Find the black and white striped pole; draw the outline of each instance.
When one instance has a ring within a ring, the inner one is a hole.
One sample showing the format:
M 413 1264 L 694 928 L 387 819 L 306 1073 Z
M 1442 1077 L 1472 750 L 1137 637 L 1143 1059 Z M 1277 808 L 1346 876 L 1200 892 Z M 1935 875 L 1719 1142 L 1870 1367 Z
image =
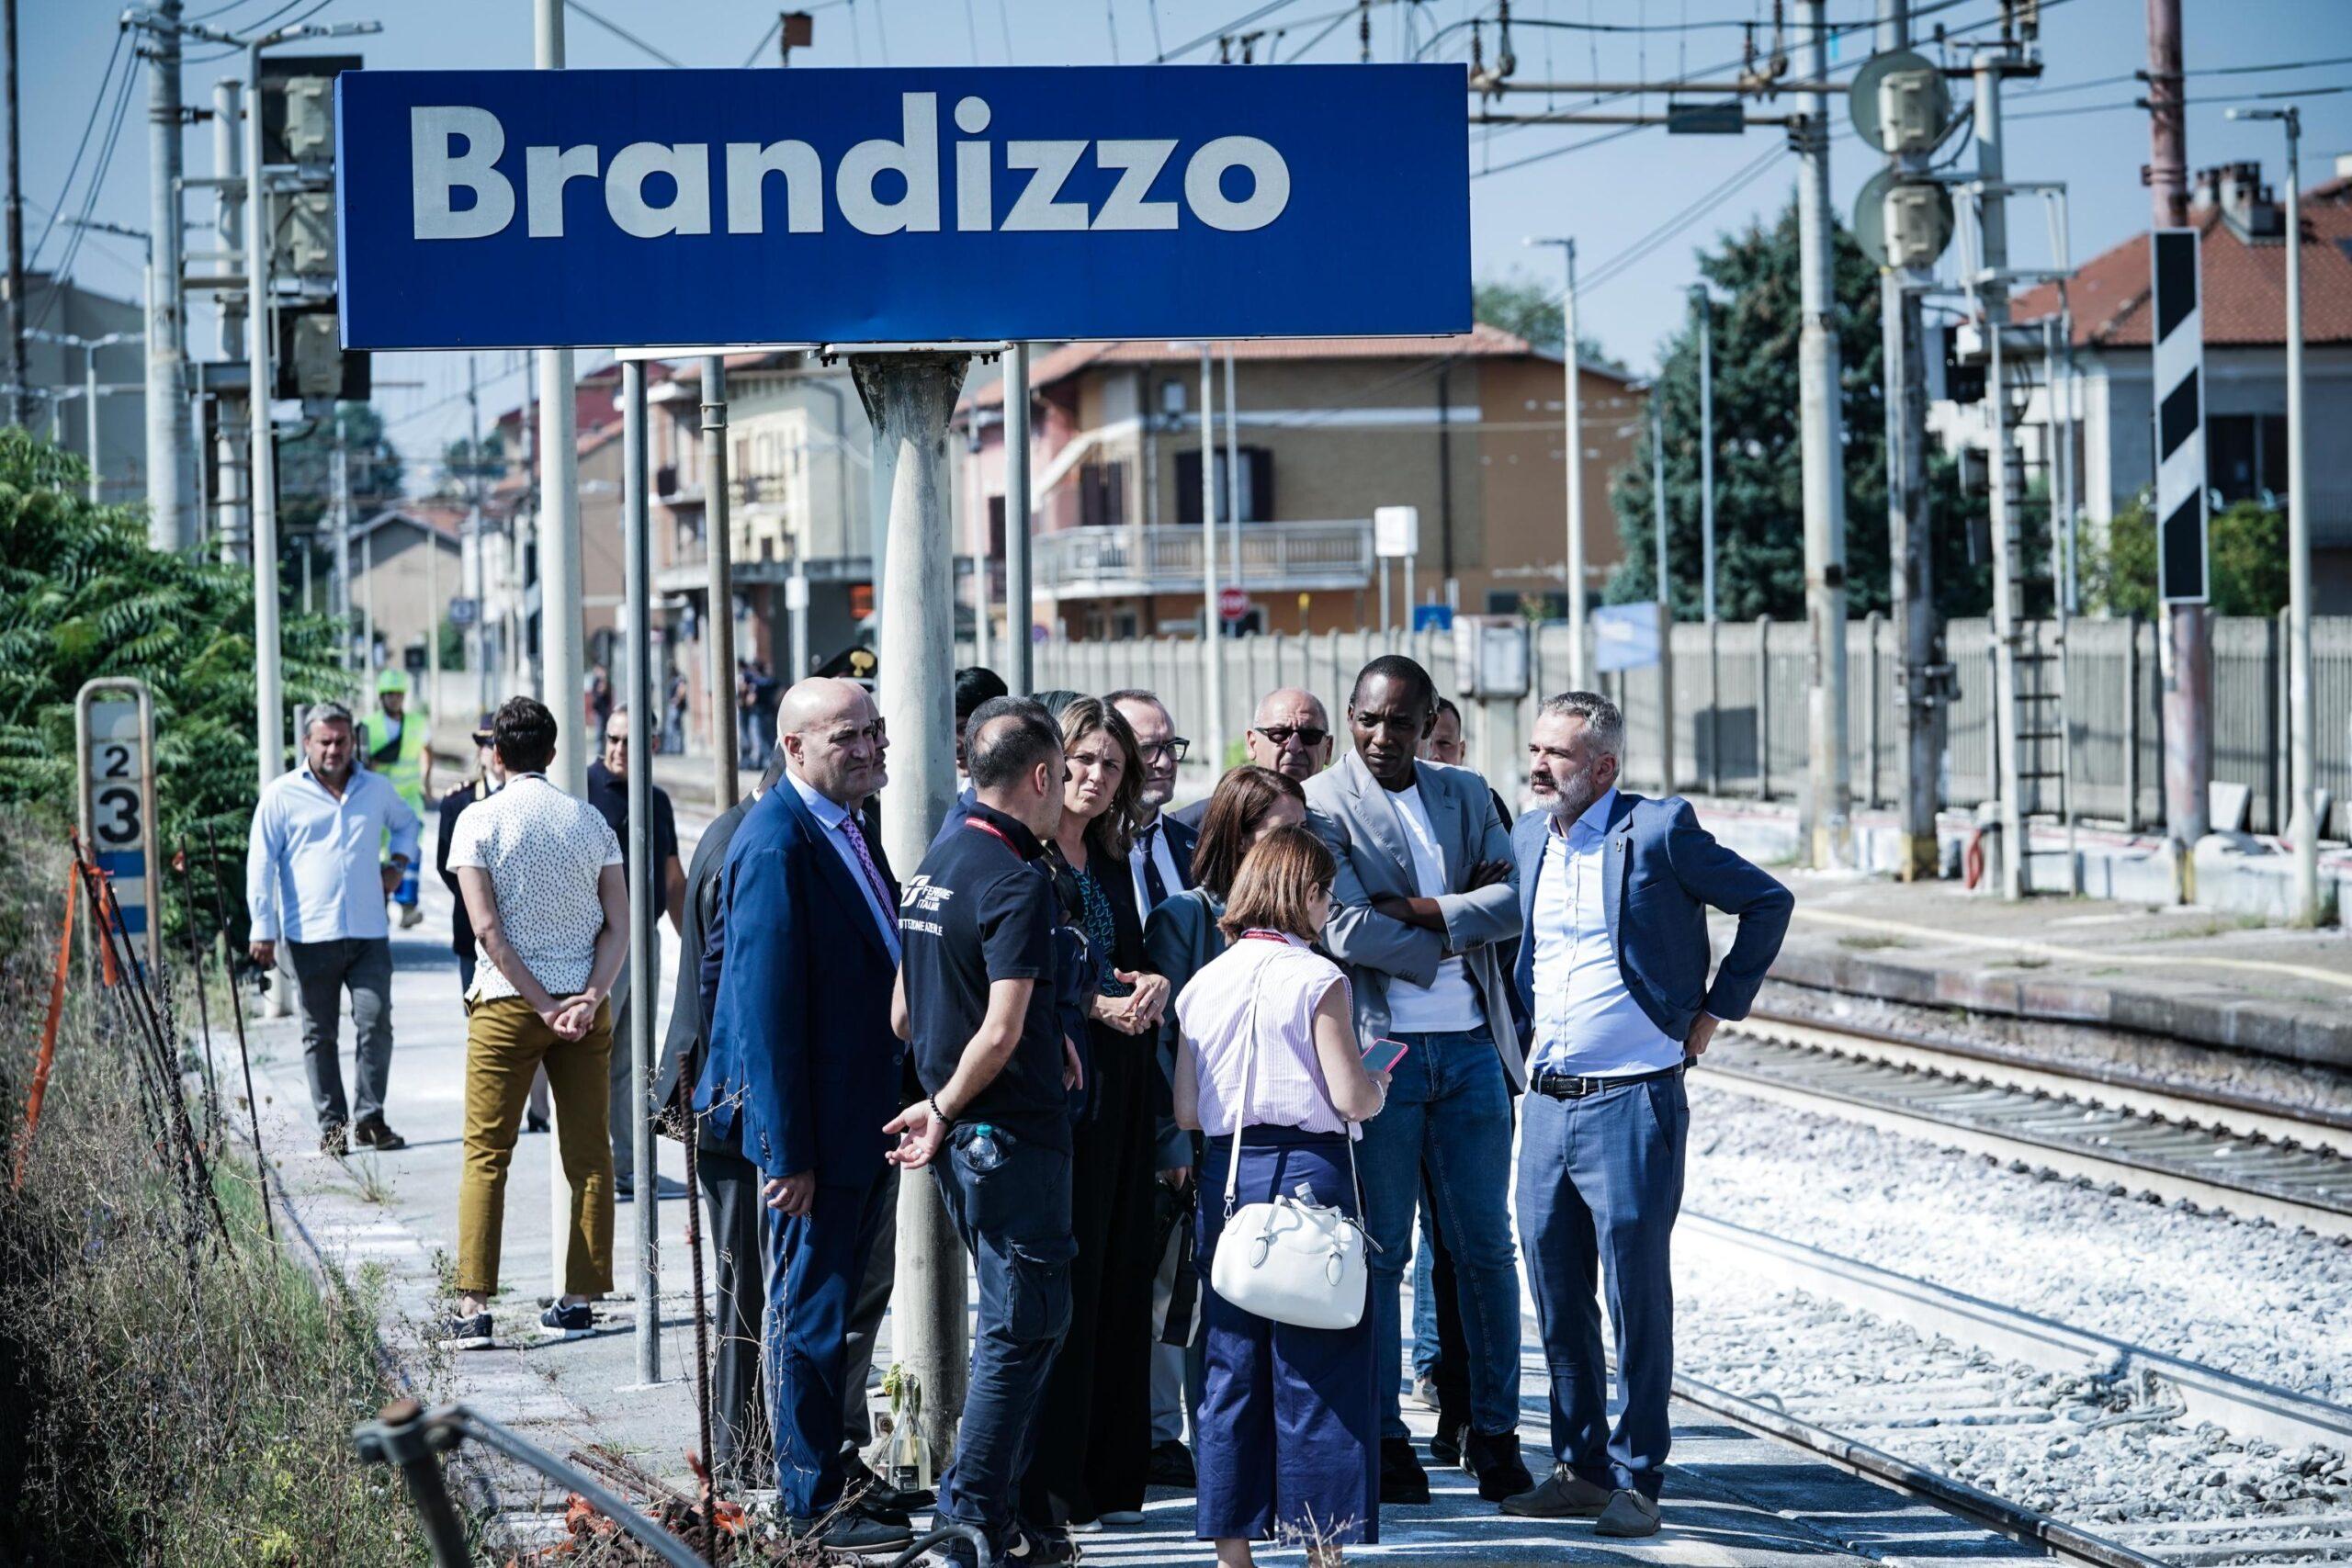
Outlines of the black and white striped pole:
M 2211 773 L 2209 586 L 2208 501 L 2204 422 L 2199 231 L 2193 228 L 2158 228 L 2151 233 L 2153 392 L 2156 476 L 2155 497 L 2158 594 L 2166 621 L 2159 649 L 2165 725 L 2165 816 L 2181 902 L 2194 897 L 2194 850 L 2208 828 L 2207 781 Z

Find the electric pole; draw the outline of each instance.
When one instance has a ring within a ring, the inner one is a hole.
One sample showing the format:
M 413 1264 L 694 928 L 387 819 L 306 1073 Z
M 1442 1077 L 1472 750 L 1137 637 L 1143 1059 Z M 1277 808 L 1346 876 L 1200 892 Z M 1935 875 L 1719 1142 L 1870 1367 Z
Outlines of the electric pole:
M 1565 277 L 1563 302 L 1564 420 L 1564 476 L 1566 508 L 1566 554 L 1564 567 L 1565 613 L 1569 630 L 1569 683 L 1572 690 L 1589 688 L 1589 660 L 1586 646 L 1586 601 L 1579 367 L 1576 299 L 1576 249 L 1573 238 L 1529 238 L 1523 243 L 1558 247 L 1563 252 Z
M 1850 863 L 1850 764 L 1847 700 L 1846 550 L 1838 342 L 1835 322 L 1834 230 L 1829 188 L 1828 100 L 1821 98 L 1796 129 L 1802 166 L 1798 193 L 1801 290 L 1800 398 L 1804 538 L 1808 625 L 1808 773 L 1801 807 L 1801 840 L 1809 845 L 1809 863 L 1819 870 Z M 1809 0 L 1804 74 L 1816 82 L 1828 77 L 1825 0 Z
M 1200 378 L 1201 399 L 1201 490 L 1204 602 L 1202 622 L 1202 645 L 1207 719 L 1204 733 L 1213 771 L 1224 766 L 1224 717 L 1220 614 L 1215 524 L 1216 502 L 1215 454 L 1216 446 L 1213 345 L 1205 340 L 1201 344 Z
M 558 787 L 574 795 L 584 793 L 587 750 L 584 737 L 582 546 L 579 523 L 575 389 L 572 349 L 537 350 L 541 393 L 540 433 L 544 473 L 538 530 L 540 547 L 542 679 L 546 703 L 558 719 L 558 751 L 551 775 Z M 533 0 L 536 67 L 560 71 L 565 64 L 564 0 Z M 720 737 L 722 759 L 732 763 L 730 730 Z M 718 601 L 712 605 L 714 617 L 725 617 L 728 605 Z M 721 789 L 720 809 L 733 803 L 730 790 Z
M 2212 746 L 2211 723 L 2211 642 L 2210 606 L 2205 604 L 2165 604 L 2159 650 L 2163 686 L 2165 807 L 2168 840 L 2175 859 L 2177 893 L 2181 902 L 2192 902 L 2195 892 L 2194 848 L 2209 829 Z M 2147 174 L 2152 197 L 2152 222 L 2158 229 L 2188 226 L 2180 0 L 2147 0 L 2147 28 L 2149 57 L 2146 100 L 2150 114 L 2151 154 Z M 2290 169 L 2287 179 L 2291 186 L 2297 173 Z
M 10 403 L 14 423 L 28 428 L 32 415 L 32 398 L 29 387 L 26 333 L 25 265 L 22 212 L 17 0 L 0 0 L 0 49 L 6 49 L 5 77 L 0 79 L 0 118 L 5 118 L 6 206 L 6 302 L 9 332 Z
M 216 235 L 220 252 L 232 256 L 243 250 L 245 203 L 243 188 L 243 84 L 232 77 L 215 82 L 213 150 L 216 199 Z M 245 509 L 244 464 L 229 414 L 232 398 L 224 391 L 216 401 L 214 458 L 218 477 L 218 555 L 224 565 L 244 558 L 250 551 L 249 522 Z M 247 304 L 242 292 L 225 288 L 217 295 L 220 355 L 232 359 L 243 350 Z
M 146 460 L 150 544 L 157 550 L 175 550 L 196 539 L 186 504 L 194 466 L 193 434 L 187 397 L 184 298 L 182 178 L 184 116 L 180 85 L 182 0 L 158 0 L 148 36 L 151 201 L 150 282 L 146 326 Z
M 492 682 L 486 595 L 486 532 L 482 501 L 482 445 L 479 399 L 478 355 L 469 354 L 467 395 L 469 415 L 469 437 L 467 470 L 469 504 L 465 531 L 472 545 L 474 615 L 469 632 L 469 659 L 477 672 L 477 707 L 481 712 L 492 709 Z M 437 649 L 439 609 L 437 604 L 433 610 L 432 643 Z
M 1896 648 L 1896 784 L 1899 843 L 1895 874 L 1905 881 L 1932 878 L 1938 870 L 1937 815 L 1939 752 L 1934 666 L 1938 663 L 1931 525 L 1928 511 L 1924 333 L 1920 294 L 1902 270 L 1889 267 L 1881 276 L 1890 558 L 1890 606 Z M 1878 46 L 1883 52 L 1907 48 L 1911 41 L 1908 0 L 1882 0 Z M 1928 174 L 1929 152 L 1889 153 L 1890 165 L 1915 178 Z
M 1717 621 L 1714 453 L 1712 395 L 1712 302 L 1703 284 L 1691 287 L 1691 299 L 1698 317 L 1700 354 L 1699 388 L 1701 435 L 1702 581 L 1702 618 L 1710 626 Z

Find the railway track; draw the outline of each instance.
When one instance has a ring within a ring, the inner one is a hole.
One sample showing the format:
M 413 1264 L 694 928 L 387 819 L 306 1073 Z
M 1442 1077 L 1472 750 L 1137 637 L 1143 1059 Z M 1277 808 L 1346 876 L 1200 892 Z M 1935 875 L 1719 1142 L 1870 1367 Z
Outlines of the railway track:
M 1737 1047 L 1707 1059 L 1704 1077 L 1739 1092 L 1856 1121 L 2033 1167 L 2345 1239 L 2352 1235 L 2352 1117 L 2324 1110 L 2281 1107 L 2249 1096 L 2145 1078 L 2103 1064 L 2079 1068 L 1995 1048 L 1761 1011 L 1726 1033 Z
M 2160 1562 L 2191 1568 L 2352 1562 L 2352 1483 L 2340 1456 L 2352 1452 L 2352 1408 L 2108 1334 L 2087 1330 L 1686 1207 L 1677 1232 L 1678 1269 L 1726 1292 L 1708 1312 L 1717 1360 L 1678 1382 L 1680 1397 L 2075 1562 L 2120 1568 Z M 2125 1190 L 2352 1237 L 2352 1118 L 2143 1077 L 2107 1063 L 2073 1066 L 1974 1042 L 1940 1040 L 1769 1012 L 1724 1032 L 1733 1049 L 1709 1057 L 1703 1078 L 1728 1090 Z M 2177 1493 L 2150 1487 L 2126 1518 L 2087 1507 L 2067 1491 L 2068 1466 L 2039 1456 L 2082 1454 L 2083 1473 L 2100 1470 L 2127 1428 L 2143 1454 L 2223 1450 L 2217 1465 L 2260 1454 L 2313 1478 L 2300 1498 L 2263 1492 L 2221 1501 L 2194 1483 L 2199 1460 L 2171 1472 Z M 1866 1343 L 1850 1384 L 1817 1374 L 1847 1345 Z

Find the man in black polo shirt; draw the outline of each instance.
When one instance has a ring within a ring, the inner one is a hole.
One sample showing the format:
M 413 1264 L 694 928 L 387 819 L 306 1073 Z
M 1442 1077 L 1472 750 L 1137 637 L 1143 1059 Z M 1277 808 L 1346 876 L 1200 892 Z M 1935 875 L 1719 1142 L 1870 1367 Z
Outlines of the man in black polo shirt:
M 635 978 L 626 963 L 611 995 L 617 1041 L 610 1065 L 609 1127 L 615 1160 L 615 1197 L 625 1201 L 634 1197 L 634 1100 L 630 1097 L 636 1067 L 621 1025 Z M 608 821 L 620 845 L 626 865 L 629 842 L 628 775 L 632 760 L 628 752 L 627 705 L 614 706 L 603 726 L 601 756 L 587 767 L 585 799 Z M 666 911 L 673 930 L 682 932 L 686 885 L 673 804 L 666 791 L 648 782 L 652 810 L 650 832 L 656 868 L 656 889 L 662 913 Z M 649 978 L 658 995 L 659 972 Z M 650 1086 L 637 1086 L 640 1098 Z M 661 948 L 654 948 L 657 971 Z
M 1039 704 L 1008 697 L 984 703 L 969 718 L 966 753 L 976 796 L 962 824 L 934 845 L 905 888 L 900 908 L 903 958 L 893 1019 L 899 1034 L 909 1041 L 924 1097 L 887 1126 L 901 1139 L 888 1157 L 904 1169 L 933 1168 L 948 1212 L 977 1264 L 980 1304 L 956 1460 L 940 1484 L 939 1519 L 979 1527 L 999 1556 L 1019 1551 L 1023 1562 L 1069 1562 L 1068 1542 L 1024 1479 L 1035 1451 L 1040 1398 L 1070 1317 L 1071 1171 L 1067 1089 L 1074 1084 L 1078 1059 L 1061 1032 L 1055 1004 L 1053 932 L 1059 908 L 1040 844 L 1060 818 L 1064 769 L 1059 732 Z M 976 1560 L 967 1543 L 955 1562 Z

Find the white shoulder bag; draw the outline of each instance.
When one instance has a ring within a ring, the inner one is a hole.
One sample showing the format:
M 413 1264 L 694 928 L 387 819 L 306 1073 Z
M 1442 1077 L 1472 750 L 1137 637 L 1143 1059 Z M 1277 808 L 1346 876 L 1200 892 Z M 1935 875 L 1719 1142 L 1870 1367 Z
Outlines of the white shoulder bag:
M 1242 1147 L 1258 1047 L 1258 988 L 1252 987 L 1244 1055 L 1242 1087 L 1225 1189 L 1223 1229 L 1212 1260 L 1210 1281 L 1216 1293 L 1234 1304 L 1276 1323 L 1317 1329 L 1351 1329 L 1363 1319 L 1368 1290 L 1368 1234 L 1339 1208 L 1316 1204 L 1310 1186 L 1300 1182 L 1295 1195 L 1277 1194 L 1270 1201 L 1236 1207 Z M 1347 1137 L 1351 1178 L 1362 1211 L 1352 1134 Z

